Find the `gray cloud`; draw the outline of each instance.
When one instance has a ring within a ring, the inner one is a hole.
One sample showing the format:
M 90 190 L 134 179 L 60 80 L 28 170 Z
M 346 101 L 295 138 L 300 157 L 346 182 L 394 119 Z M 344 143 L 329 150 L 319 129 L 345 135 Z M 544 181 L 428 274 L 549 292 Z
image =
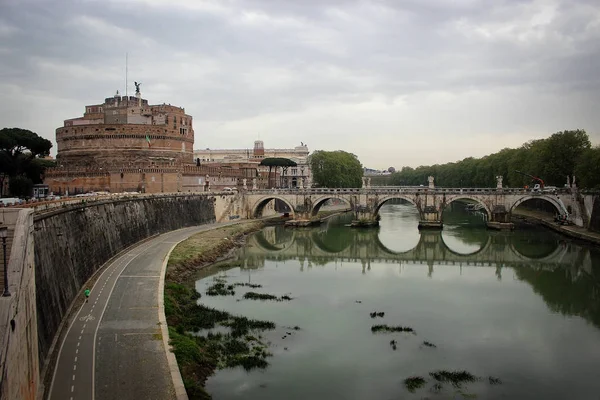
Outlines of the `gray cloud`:
M 196 147 L 250 146 L 259 133 L 267 146 L 284 147 L 307 141 L 312 149 L 345 149 L 358 155 L 365 165 L 378 168 L 445 162 L 469 156 L 480 156 L 564 129 L 585 128 L 596 143 L 600 138 L 600 117 L 593 107 L 600 99 L 600 6 L 594 1 L 541 0 L 529 1 L 437 0 L 373 1 L 315 0 L 197 0 L 63 1 L 5 0 L 0 3 L 0 89 L 2 93 L 0 117 L 3 126 L 23 126 L 53 140 L 53 132 L 64 120 L 81 114 L 84 105 L 99 102 L 125 87 L 124 58 L 128 51 L 130 80 L 143 81 L 143 94 L 150 102 L 182 105 L 195 117 Z

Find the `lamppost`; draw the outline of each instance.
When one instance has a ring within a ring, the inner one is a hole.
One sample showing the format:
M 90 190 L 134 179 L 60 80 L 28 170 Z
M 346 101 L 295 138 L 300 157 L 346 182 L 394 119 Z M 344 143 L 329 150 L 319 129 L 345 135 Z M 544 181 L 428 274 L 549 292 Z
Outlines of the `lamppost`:
M 3 252 L 4 270 L 4 291 L 2 295 L 3 297 L 7 297 L 11 295 L 8 288 L 8 273 L 7 269 L 6 248 L 6 242 L 8 227 L 4 226 L 0 228 L 0 236 L 2 239 Z

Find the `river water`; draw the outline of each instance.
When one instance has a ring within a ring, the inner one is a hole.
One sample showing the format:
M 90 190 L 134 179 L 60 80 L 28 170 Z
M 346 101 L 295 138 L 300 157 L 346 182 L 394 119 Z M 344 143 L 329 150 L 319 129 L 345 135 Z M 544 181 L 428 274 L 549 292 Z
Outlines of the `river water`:
M 600 399 L 600 252 L 595 248 L 575 243 L 541 228 L 525 225 L 510 233 L 487 231 L 480 215 L 467 212 L 458 203 L 444 214 L 444 231 L 419 233 L 417 211 L 410 205 L 388 204 L 381 208 L 380 229 L 358 230 L 346 227 L 347 218 L 336 218 L 317 228 L 292 230 L 271 226 L 250 237 L 246 247 L 238 251 L 243 268 L 208 269 L 196 284 L 203 304 L 249 317 L 274 321 L 278 329 L 263 334 L 270 342 L 269 368 L 247 372 L 240 368 L 221 370 L 207 381 L 207 389 L 216 400 L 239 399 L 370 399 L 374 400 L 403 399 Z M 240 300 L 244 290 L 233 296 L 208 297 L 203 294 L 216 273 L 231 282 L 253 282 L 264 286 L 255 292 L 292 296 L 293 300 L 283 302 Z M 456 387 L 447 382 L 438 387 L 429 373 L 439 370 L 466 371 L 482 379 Z M 411 327 L 415 332 L 371 333 L 372 324 Z M 412 393 L 404 385 L 405 378 L 421 375 L 427 382 Z M 383 317 L 371 318 L 370 312 L 385 312 Z

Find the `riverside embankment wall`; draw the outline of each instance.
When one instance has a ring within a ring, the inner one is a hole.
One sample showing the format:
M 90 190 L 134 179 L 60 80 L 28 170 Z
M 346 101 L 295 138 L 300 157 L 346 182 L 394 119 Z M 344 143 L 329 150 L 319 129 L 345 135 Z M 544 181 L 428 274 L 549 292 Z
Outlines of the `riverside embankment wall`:
M 100 201 L 67 205 L 44 214 L 39 214 L 34 217 L 35 272 L 37 303 L 37 326 L 40 364 L 46 360 L 61 323 L 73 301 L 87 281 L 112 257 L 126 248 L 148 237 L 180 228 L 215 222 L 215 208 L 224 208 L 220 200 L 211 195 L 180 195 L 147 197 Z

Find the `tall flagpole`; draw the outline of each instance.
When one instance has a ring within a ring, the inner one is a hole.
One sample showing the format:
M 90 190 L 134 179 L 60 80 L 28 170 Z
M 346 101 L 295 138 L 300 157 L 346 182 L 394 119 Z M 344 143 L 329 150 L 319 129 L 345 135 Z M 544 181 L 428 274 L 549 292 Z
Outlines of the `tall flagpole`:
M 128 98 L 128 53 L 126 52 L 126 85 L 126 98 Z

